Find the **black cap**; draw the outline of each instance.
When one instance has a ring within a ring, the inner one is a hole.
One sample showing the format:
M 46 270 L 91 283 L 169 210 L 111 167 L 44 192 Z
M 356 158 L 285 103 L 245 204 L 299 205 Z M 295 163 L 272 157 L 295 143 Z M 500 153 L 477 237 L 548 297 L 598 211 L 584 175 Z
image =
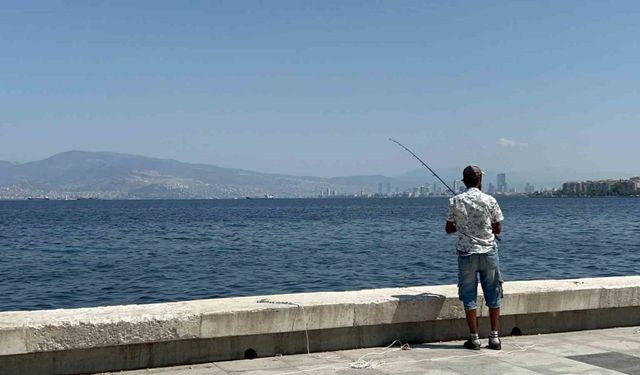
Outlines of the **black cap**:
M 478 166 L 474 165 L 468 165 L 463 171 L 463 181 L 468 180 L 466 181 L 471 181 L 476 180 L 476 179 L 481 177 L 484 173 Z

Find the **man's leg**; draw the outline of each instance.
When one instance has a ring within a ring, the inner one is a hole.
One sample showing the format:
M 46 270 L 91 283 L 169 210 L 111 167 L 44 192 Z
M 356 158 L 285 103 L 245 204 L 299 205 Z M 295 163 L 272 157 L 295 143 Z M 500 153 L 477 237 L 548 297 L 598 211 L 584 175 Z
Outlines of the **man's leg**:
M 477 309 L 470 309 L 472 310 L 467 310 L 465 311 L 467 323 L 469 328 L 469 330 L 472 335 L 478 333 L 477 314 Z
M 459 299 L 463 302 L 467 321 L 470 333 L 470 338 L 464 344 L 465 348 L 476 350 L 480 349 L 481 345 L 479 340 L 477 322 L 477 261 L 477 256 L 472 255 L 468 256 L 458 256 L 459 273 L 458 277 Z
M 496 308 L 489 308 L 491 331 L 496 332 L 500 331 L 499 330 L 500 312 L 500 308 L 498 307 Z
M 483 256 L 479 269 L 480 279 L 487 306 L 489 307 L 491 331 L 489 337 L 489 341 L 488 348 L 497 350 L 501 350 L 501 343 L 499 337 L 500 315 L 500 306 L 502 294 L 502 280 L 499 268 L 499 261 L 497 251 Z

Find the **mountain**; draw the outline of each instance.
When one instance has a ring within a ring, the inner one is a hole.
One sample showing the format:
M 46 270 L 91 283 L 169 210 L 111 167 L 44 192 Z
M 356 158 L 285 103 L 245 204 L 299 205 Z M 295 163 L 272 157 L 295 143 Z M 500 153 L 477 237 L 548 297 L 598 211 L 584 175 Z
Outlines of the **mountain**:
M 378 175 L 350 176 L 327 178 L 261 173 L 247 170 L 227 168 L 211 165 L 186 163 L 170 159 L 153 158 L 135 155 L 101 152 L 70 151 L 55 155 L 43 160 L 20 164 L 0 161 L 0 199 L 18 199 L 47 196 L 54 198 L 94 197 L 109 199 L 223 198 L 261 197 L 270 194 L 280 197 L 306 197 L 317 196 L 328 189 L 337 193 L 350 195 L 359 192 L 376 193 L 382 186 L 383 192 L 398 189 L 405 191 L 417 186 L 436 184 L 443 189 L 440 183 L 426 168 L 419 168 L 394 177 Z M 584 171 L 553 168 L 542 171 L 516 172 L 506 172 L 508 186 L 522 190 L 525 183 L 533 183 L 537 188 L 558 187 L 565 181 L 610 178 L 628 178 L 632 175 L 609 173 L 598 171 Z M 461 168 L 437 168 L 436 171 L 450 187 L 461 178 Z M 487 189 L 490 182 L 496 186 L 496 171 L 486 170 L 484 184 Z
M 372 176 L 325 178 L 276 174 L 268 174 L 245 170 L 226 168 L 211 165 L 186 163 L 168 159 L 151 158 L 135 155 L 101 152 L 70 151 L 55 155 L 46 159 L 17 165 L 3 163 L 0 169 L 0 186 L 10 190 L 14 197 L 37 196 L 70 197 L 137 198 L 222 198 L 259 197 L 269 194 L 284 197 L 317 196 L 321 190 L 328 189 L 347 194 L 358 192 L 364 188 L 372 193 L 379 183 L 391 183 L 395 180 L 382 176 Z
M 419 184 L 417 185 L 423 184 L 426 182 L 433 182 L 437 180 L 428 169 L 424 168 L 415 169 L 394 177 L 395 179 L 409 183 L 414 185 Z M 458 168 L 453 168 L 438 168 L 433 170 L 450 186 L 454 180 L 461 180 L 462 169 Z
M 366 176 L 349 176 L 328 178 L 327 181 L 338 185 L 352 186 L 356 186 L 360 187 L 365 186 L 376 186 L 381 183 L 384 184 L 390 183 L 393 184 L 398 184 L 398 180 L 393 178 L 388 177 L 381 175 L 368 175 Z

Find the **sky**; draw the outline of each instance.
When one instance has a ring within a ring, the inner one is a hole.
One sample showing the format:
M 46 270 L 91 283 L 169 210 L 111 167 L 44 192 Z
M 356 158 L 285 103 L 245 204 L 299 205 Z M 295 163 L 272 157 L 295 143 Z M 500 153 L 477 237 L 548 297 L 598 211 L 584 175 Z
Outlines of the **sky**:
M 387 140 L 391 137 L 405 143 L 434 168 L 463 167 L 471 162 L 494 171 L 544 171 L 553 169 L 618 174 L 622 177 L 640 174 L 637 155 L 640 136 L 640 3 L 635 1 L 383 1 L 275 0 L 271 1 L 14 1 L 2 1 L 0 10 L 0 160 L 28 162 L 71 150 L 122 152 L 273 173 L 321 176 L 382 174 L 392 176 L 420 167 L 405 151 Z

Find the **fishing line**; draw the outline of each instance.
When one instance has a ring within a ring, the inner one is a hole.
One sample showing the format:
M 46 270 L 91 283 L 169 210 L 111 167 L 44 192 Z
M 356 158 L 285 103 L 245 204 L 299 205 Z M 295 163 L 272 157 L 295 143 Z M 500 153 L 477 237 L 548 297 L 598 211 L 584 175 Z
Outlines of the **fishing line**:
M 433 174 L 433 176 L 437 178 L 453 195 L 456 195 L 455 191 L 444 182 L 427 164 L 412 151 L 408 148 L 399 142 L 391 138 L 389 138 L 389 140 L 397 144 L 408 152 Z
M 436 177 L 455 197 L 456 192 L 445 183 L 425 162 L 412 151 L 407 147 L 396 140 L 391 138 L 388 139 L 395 143 L 404 149 L 408 152 L 415 158 L 425 167 L 431 172 L 434 177 Z M 460 233 L 468 237 L 477 242 L 479 241 L 468 234 L 461 232 Z M 501 241 L 501 237 L 497 235 L 493 235 L 497 241 Z

